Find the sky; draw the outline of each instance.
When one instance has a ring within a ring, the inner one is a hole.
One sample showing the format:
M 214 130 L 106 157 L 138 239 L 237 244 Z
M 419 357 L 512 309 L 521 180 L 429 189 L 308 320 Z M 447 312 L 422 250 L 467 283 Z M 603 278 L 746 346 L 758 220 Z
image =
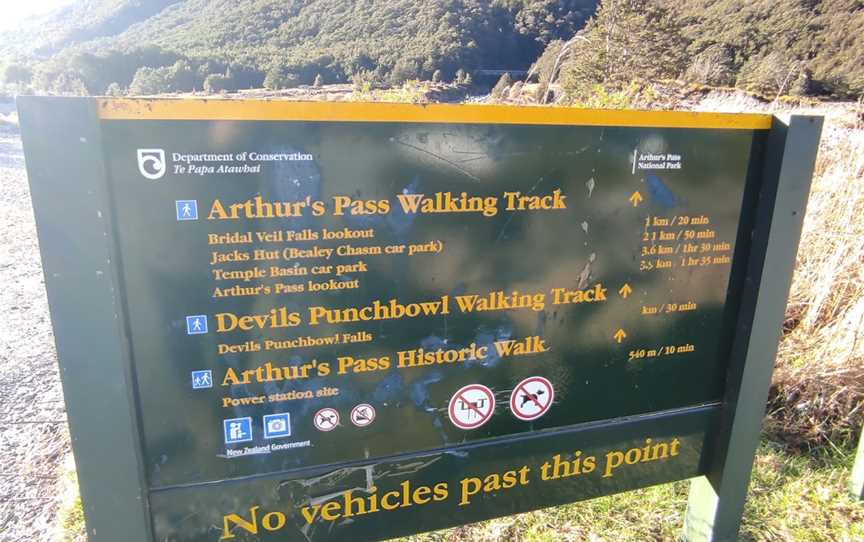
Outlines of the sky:
M 34 15 L 40 15 L 73 2 L 75 0 L 0 0 L 2 3 L 0 22 L 0 29 L 5 30 L 13 28 L 22 20 L 27 17 Z

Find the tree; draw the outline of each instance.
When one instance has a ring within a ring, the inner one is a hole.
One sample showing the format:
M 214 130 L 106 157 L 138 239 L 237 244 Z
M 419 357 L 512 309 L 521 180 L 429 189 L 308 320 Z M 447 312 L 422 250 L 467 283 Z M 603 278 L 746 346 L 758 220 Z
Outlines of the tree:
M 111 82 L 106 89 L 105 94 L 107 96 L 117 97 L 122 96 L 125 94 L 121 86 L 116 82 Z
M 220 74 L 210 74 L 205 78 L 203 86 L 206 93 L 214 94 L 224 92 L 233 89 L 233 81 L 228 74 Z
M 409 59 L 400 59 L 393 67 L 390 74 L 390 83 L 395 86 L 401 85 L 407 81 L 418 78 L 419 74 L 419 68 L 416 61 Z
M 168 69 L 143 67 L 137 70 L 128 90 L 129 95 L 153 95 L 171 92 L 171 86 Z
M 598 85 L 613 91 L 628 87 L 633 80 L 653 80 L 678 77 L 686 64 L 686 51 L 687 42 L 681 31 L 680 22 L 665 8 L 652 0 L 602 0 L 595 16 L 588 22 L 580 40 L 573 42 L 571 54 L 562 69 L 564 90 L 570 100 L 578 100 L 592 94 Z
M 752 58 L 742 66 L 736 82 L 736 86 L 767 95 L 774 96 L 785 94 L 804 94 L 808 89 L 810 73 L 804 69 L 803 62 L 794 59 L 777 51 L 766 54 L 764 57 Z
M 184 92 L 194 90 L 197 79 L 196 74 L 188 60 L 182 59 L 176 62 L 169 70 L 168 77 L 171 90 L 177 92 Z
M 266 89 L 273 90 L 277 90 L 283 87 L 282 67 L 274 64 L 268 70 L 263 81 L 263 85 Z
M 527 0 L 515 16 L 515 27 L 522 34 L 533 37 L 539 43 L 546 45 L 556 39 L 569 38 L 582 28 L 587 20 L 595 11 L 597 7 L 597 0 Z
M 715 86 L 731 86 L 735 81 L 735 69 L 731 52 L 727 47 L 719 44 L 714 44 L 695 56 L 683 76 L 686 81 Z
M 11 63 L 4 67 L 2 74 L 2 81 L 9 84 L 24 85 L 30 83 L 33 75 L 32 71 L 27 65 L 16 63 Z

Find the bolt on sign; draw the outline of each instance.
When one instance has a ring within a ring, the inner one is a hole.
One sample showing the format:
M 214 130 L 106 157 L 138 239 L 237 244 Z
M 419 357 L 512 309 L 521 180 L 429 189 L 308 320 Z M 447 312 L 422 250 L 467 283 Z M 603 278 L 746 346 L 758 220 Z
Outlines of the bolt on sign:
M 384 539 L 691 478 L 695 479 L 684 533 L 688 540 L 734 540 L 754 455 L 818 141 L 822 119 L 682 112 L 647 112 L 482 106 L 187 100 L 72 99 L 32 97 L 19 99 L 24 145 L 88 531 L 92 541 L 311 541 Z

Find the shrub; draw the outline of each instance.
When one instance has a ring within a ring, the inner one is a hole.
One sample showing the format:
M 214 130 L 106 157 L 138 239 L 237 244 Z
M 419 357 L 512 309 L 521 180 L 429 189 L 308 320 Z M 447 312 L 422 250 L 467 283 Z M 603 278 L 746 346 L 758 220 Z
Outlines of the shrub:
M 123 96 L 125 93 L 122 87 L 116 82 L 112 82 L 106 89 L 105 94 L 107 96 L 111 96 L 116 97 Z
M 2 82 L 9 84 L 24 85 L 30 83 L 33 75 L 32 71 L 28 66 L 17 63 L 11 63 L 4 67 L 2 74 Z
M 715 44 L 696 55 L 682 77 L 686 80 L 691 82 L 714 86 L 732 86 L 735 82 L 735 69 L 731 52 L 728 48 L 722 45 Z
M 410 60 L 400 59 L 391 70 L 389 80 L 393 86 L 399 86 L 408 81 L 419 78 L 420 72 L 419 67 L 416 61 Z
M 507 95 L 507 91 L 512 83 L 512 79 L 508 71 L 501 76 L 496 84 L 493 88 L 491 92 L 491 97 L 496 100 L 506 99 Z
M 229 73 L 223 74 L 211 74 L 206 77 L 204 81 L 203 88 L 207 93 L 214 94 L 228 91 L 234 89 L 233 80 Z
M 803 63 L 779 52 L 771 52 L 764 56 L 750 59 L 742 66 L 735 85 L 750 91 L 771 96 L 783 94 L 789 94 L 791 89 L 800 91 L 806 89 L 806 78 Z

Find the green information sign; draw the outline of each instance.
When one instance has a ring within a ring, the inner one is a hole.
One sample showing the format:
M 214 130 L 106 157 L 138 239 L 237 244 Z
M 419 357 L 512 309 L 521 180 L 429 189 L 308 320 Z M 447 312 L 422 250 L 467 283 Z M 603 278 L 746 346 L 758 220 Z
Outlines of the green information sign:
M 735 536 L 746 489 L 819 133 L 819 119 L 794 118 L 795 130 L 767 116 L 467 106 L 223 101 L 21 99 L 25 149 L 88 527 L 92 540 L 212 541 L 223 540 L 376 540 L 704 475 L 692 494 L 687 537 L 708 540 Z

